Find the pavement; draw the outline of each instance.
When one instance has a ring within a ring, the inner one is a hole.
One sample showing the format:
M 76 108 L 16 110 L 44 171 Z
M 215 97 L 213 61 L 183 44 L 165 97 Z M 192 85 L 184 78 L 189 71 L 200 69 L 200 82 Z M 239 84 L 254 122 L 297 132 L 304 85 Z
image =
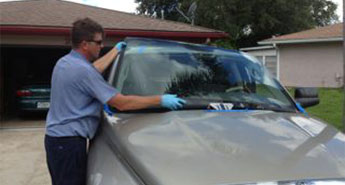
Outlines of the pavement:
M 44 145 L 44 128 L 45 122 L 44 118 L 31 118 L 24 120 L 20 119 L 16 119 L 0 122 L 0 185 L 47 185 L 51 184 L 50 178 L 46 164 Z

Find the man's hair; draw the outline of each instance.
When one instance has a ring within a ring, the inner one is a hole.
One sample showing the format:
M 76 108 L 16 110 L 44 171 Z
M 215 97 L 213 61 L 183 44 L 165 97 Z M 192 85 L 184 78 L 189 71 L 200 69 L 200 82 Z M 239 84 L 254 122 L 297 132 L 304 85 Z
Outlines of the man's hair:
M 71 32 L 72 47 L 75 48 L 77 48 L 82 41 L 90 41 L 94 39 L 94 37 L 95 33 L 99 33 L 104 34 L 104 31 L 102 26 L 96 22 L 89 18 L 83 18 L 85 19 L 80 19 L 74 22 L 73 25 Z

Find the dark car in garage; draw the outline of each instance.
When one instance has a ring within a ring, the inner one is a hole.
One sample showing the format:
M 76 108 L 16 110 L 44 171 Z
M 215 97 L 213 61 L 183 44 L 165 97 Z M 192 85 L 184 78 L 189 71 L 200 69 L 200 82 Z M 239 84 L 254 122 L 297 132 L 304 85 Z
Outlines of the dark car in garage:
M 158 106 L 136 111 L 120 111 L 107 106 L 102 113 L 102 121 L 95 137 L 90 144 L 88 157 L 87 178 L 87 185 L 242 185 L 290 185 L 345 184 L 345 135 L 317 118 L 308 115 L 302 107 L 312 106 L 318 103 L 317 93 L 310 89 L 297 89 L 297 99 L 292 98 L 278 80 L 274 78 L 258 60 L 242 52 L 201 45 L 155 39 L 127 38 L 127 49 L 116 58 L 107 81 L 122 93 L 145 96 L 149 95 L 176 94 L 187 102 L 182 110 L 171 111 Z M 299 100 L 301 105 L 296 104 Z
M 24 114 L 32 112 L 47 112 L 50 106 L 50 85 L 42 84 L 36 84 L 34 85 L 27 85 L 17 90 L 16 94 L 17 100 L 17 106 L 20 113 Z

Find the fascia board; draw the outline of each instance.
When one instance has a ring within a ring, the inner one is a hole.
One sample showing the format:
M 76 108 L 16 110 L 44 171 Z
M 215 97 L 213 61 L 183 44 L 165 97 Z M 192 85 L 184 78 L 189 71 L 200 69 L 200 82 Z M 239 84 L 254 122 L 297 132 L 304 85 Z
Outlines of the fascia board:
M 257 43 L 261 45 L 274 44 L 288 44 L 303 43 L 307 43 L 324 42 L 330 42 L 339 41 L 343 41 L 343 37 L 335 37 L 337 38 L 332 38 L 316 39 L 304 39 L 288 40 L 284 40 L 268 41 L 263 41 Z

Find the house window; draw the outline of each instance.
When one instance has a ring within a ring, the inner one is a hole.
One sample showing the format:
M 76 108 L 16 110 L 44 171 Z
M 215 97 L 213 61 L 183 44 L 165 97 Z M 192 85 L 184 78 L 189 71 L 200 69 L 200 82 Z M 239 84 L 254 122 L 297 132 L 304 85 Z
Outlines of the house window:
M 262 62 L 263 65 L 264 63 L 263 56 L 255 56 L 260 62 Z
M 277 57 L 272 55 L 266 55 L 262 56 L 255 56 L 258 60 L 262 62 L 262 63 L 270 72 L 273 76 L 277 78 Z
M 273 76 L 277 78 L 277 57 L 275 56 L 265 56 L 265 65 L 269 71 L 270 71 Z

